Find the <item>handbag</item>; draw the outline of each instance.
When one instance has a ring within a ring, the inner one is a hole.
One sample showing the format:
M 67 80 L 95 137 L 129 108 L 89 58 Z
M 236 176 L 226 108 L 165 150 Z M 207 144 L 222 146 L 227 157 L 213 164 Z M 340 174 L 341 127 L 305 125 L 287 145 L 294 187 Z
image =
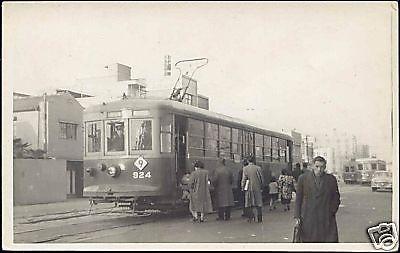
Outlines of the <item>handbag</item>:
M 302 242 L 301 235 L 301 224 L 298 224 L 300 225 L 294 227 L 293 237 L 293 241 L 291 242 L 296 243 L 300 243 Z

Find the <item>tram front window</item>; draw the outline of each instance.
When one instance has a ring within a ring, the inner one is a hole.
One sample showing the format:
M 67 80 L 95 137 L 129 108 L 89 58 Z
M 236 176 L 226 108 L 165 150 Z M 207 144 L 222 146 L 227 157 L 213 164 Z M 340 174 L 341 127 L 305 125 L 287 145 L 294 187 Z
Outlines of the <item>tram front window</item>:
M 131 136 L 131 149 L 134 150 L 152 150 L 152 121 L 150 120 L 143 120 L 133 119 L 135 120 L 131 120 L 131 132 L 130 130 Z
M 107 126 L 106 132 L 107 136 L 107 151 L 124 151 L 124 122 L 117 121 L 115 122 L 108 122 L 106 126 Z
M 87 135 L 87 152 L 91 153 L 96 152 L 100 152 L 101 146 L 101 122 L 89 122 L 91 123 L 87 123 L 86 127 Z

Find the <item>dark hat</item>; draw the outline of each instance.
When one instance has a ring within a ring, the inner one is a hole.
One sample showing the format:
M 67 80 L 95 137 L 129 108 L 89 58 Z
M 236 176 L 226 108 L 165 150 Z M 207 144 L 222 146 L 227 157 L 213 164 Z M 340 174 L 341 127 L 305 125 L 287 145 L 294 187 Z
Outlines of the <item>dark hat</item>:
M 247 158 L 248 162 L 255 163 L 255 158 L 253 154 L 250 154 Z
M 202 161 L 196 160 L 195 160 L 193 164 L 194 167 L 200 168 L 204 168 L 204 165 Z

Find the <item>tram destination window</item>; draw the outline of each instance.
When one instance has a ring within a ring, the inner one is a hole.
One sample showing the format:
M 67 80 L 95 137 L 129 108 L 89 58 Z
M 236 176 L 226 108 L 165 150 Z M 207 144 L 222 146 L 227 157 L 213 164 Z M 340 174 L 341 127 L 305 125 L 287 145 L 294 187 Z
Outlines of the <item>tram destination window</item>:
M 96 152 L 100 152 L 101 148 L 101 122 L 90 122 L 86 124 L 87 142 L 87 152 L 92 153 Z
M 131 126 L 131 150 L 152 150 L 152 120 L 133 119 L 130 124 Z
M 124 151 L 124 146 L 125 148 L 124 141 L 125 136 L 124 131 L 124 122 L 122 121 L 110 121 L 106 123 L 106 127 L 107 151 L 115 152 L 116 151 Z

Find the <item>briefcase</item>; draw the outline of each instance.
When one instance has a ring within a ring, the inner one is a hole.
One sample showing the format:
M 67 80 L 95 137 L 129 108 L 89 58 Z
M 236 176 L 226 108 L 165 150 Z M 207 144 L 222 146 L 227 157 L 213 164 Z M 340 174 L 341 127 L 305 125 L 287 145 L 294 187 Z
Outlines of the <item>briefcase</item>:
M 293 239 L 293 243 L 300 243 L 302 242 L 301 237 L 301 226 L 299 225 L 300 226 L 295 226 L 294 228 Z

